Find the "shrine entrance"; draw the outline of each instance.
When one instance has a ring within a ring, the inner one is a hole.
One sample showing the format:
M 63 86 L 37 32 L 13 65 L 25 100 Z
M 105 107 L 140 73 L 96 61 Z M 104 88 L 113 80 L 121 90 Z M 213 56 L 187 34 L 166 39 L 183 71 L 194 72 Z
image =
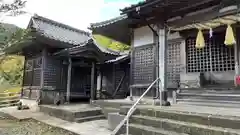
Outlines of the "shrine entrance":
M 75 66 L 72 69 L 72 77 L 70 94 L 70 98 L 71 102 L 88 101 L 89 101 L 90 97 L 91 83 L 91 67 L 87 67 Z
M 224 41 L 225 37 L 224 32 L 213 33 L 215 34 L 212 38 L 206 37 L 205 40 L 205 47 L 201 49 L 197 49 L 195 46 L 196 42 L 196 38 L 192 37 L 187 38 L 186 41 L 186 49 L 187 73 L 200 73 L 201 82 L 201 86 L 204 87 L 219 87 L 219 85 L 223 85 L 225 87 L 233 87 L 234 85 L 235 65 L 234 46 L 225 46 Z

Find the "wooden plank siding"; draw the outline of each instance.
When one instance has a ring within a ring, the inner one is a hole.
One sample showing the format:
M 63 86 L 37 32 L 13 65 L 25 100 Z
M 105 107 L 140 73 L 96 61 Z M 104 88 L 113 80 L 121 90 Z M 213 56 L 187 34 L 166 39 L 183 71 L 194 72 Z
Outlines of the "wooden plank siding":
M 102 90 L 105 91 L 115 97 L 111 97 L 111 98 L 115 98 L 119 99 L 124 98 L 129 94 L 130 76 L 130 68 L 129 61 L 125 61 L 125 62 L 117 64 L 112 64 L 114 63 L 103 65 L 101 67 L 101 71 L 103 76 L 102 85 Z M 121 80 L 122 79 L 123 79 L 122 84 L 120 84 Z M 117 92 L 116 90 L 119 86 L 119 90 Z M 105 98 L 107 98 L 106 96 Z M 117 95 L 114 95 L 115 94 Z
M 40 53 L 33 55 L 29 55 L 25 57 L 26 61 L 25 59 L 24 70 L 25 68 L 24 72 L 23 91 L 22 96 L 28 98 L 32 99 L 36 99 L 37 97 L 38 90 L 40 90 L 41 73 L 42 67 L 41 69 L 42 60 L 41 53 Z
M 52 89 L 61 90 L 65 90 L 66 88 L 66 74 L 63 73 L 66 72 L 66 67 L 67 66 L 63 65 L 62 61 L 55 58 L 51 56 L 47 56 L 45 59 L 45 63 L 44 76 L 44 87 Z

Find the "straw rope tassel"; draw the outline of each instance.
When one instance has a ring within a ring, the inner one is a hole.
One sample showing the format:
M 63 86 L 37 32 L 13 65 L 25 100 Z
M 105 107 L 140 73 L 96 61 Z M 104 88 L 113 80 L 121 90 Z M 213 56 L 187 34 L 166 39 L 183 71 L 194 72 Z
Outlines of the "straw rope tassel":
M 225 40 L 224 44 L 227 45 L 232 45 L 236 44 L 236 41 L 234 35 L 233 30 L 230 24 L 228 24 L 227 27 L 226 31 Z
M 203 34 L 201 29 L 199 29 L 196 40 L 196 48 L 204 48 L 205 46 L 205 42 Z

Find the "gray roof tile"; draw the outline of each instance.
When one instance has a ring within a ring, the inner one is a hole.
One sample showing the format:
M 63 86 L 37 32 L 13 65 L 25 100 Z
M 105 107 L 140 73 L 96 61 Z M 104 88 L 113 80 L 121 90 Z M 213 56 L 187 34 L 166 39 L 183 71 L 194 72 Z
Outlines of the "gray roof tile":
M 125 14 L 120 16 L 119 16 L 108 20 L 96 23 L 89 24 L 91 25 L 90 29 L 93 29 L 103 27 L 117 22 L 128 18 L 129 17 Z
M 33 16 L 31 22 L 32 20 L 32 27 L 34 28 L 44 36 L 51 39 L 63 42 L 74 45 L 78 45 L 84 42 L 85 42 L 90 38 L 90 34 L 84 31 L 78 30 L 71 27 L 54 21 L 43 17 L 37 16 Z

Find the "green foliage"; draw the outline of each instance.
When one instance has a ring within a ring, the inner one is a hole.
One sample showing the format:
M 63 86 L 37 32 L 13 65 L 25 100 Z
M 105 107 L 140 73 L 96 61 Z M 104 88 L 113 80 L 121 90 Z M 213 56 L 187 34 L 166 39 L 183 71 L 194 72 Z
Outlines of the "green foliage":
M 0 50 L 4 49 L 5 47 L 6 45 L 7 47 L 8 42 L 11 38 L 14 32 L 15 33 L 19 28 L 17 26 L 10 24 L 0 23 Z
M 21 85 L 23 76 L 23 72 L 24 58 L 20 56 L 3 56 L 0 66 L 0 76 L 2 77 L 3 81 L 5 81 L 12 85 Z
M 3 49 L 5 49 L 17 44 L 19 45 L 19 44 L 27 41 L 32 39 L 31 32 L 31 30 L 27 29 L 20 29 L 20 28 L 16 30 L 17 31 L 13 33 L 8 37 L 10 38 L 6 38 L 6 41 L 4 45 L 3 44 Z
M 122 52 L 130 49 L 130 46 L 117 41 L 111 39 L 107 37 L 100 35 L 96 35 L 98 34 L 92 36 L 94 37 L 94 38 L 98 44 L 104 47 L 117 51 L 122 51 Z
M 22 81 L 22 78 L 24 58 L 19 56 L 14 56 L 0 55 L 0 90 L 15 86 L 17 85 L 17 86 L 21 85 Z M 28 30 L 21 29 L 11 24 L 5 24 L 0 22 L 0 54 L 4 54 L 4 49 L 18 43 L 23 42 L 30 38 L 30 31 Z M 0 15 L 15 16 L 22 14 L 25 14 L 26 12 L 22 10 L 25 7 L 26 1 L 22 0 L 15 0 L 11 3 L 4 3 L 4 0 L 0 0 Z
M 22 81 L 23 75 L 22 76 L 23 70 L 24 58 L 20 56 L 14 56 L 2 55 L 0 58 L 0 81 L 1 79 L 0 85 L 4 84 L 8 84 L 12 85 L 17 86 L 21 85 Z M 15 44 L 26 41 L 27 39 L 31 38 L 29 33 L 31 32 L 28 30 L 21 29 L 15 26 L 16 25 L 5 24 L 0 25 L 4 28 L 0 29 L 0 51 L 2 51 L 2 53 L 5 49 L 10 47 Z

